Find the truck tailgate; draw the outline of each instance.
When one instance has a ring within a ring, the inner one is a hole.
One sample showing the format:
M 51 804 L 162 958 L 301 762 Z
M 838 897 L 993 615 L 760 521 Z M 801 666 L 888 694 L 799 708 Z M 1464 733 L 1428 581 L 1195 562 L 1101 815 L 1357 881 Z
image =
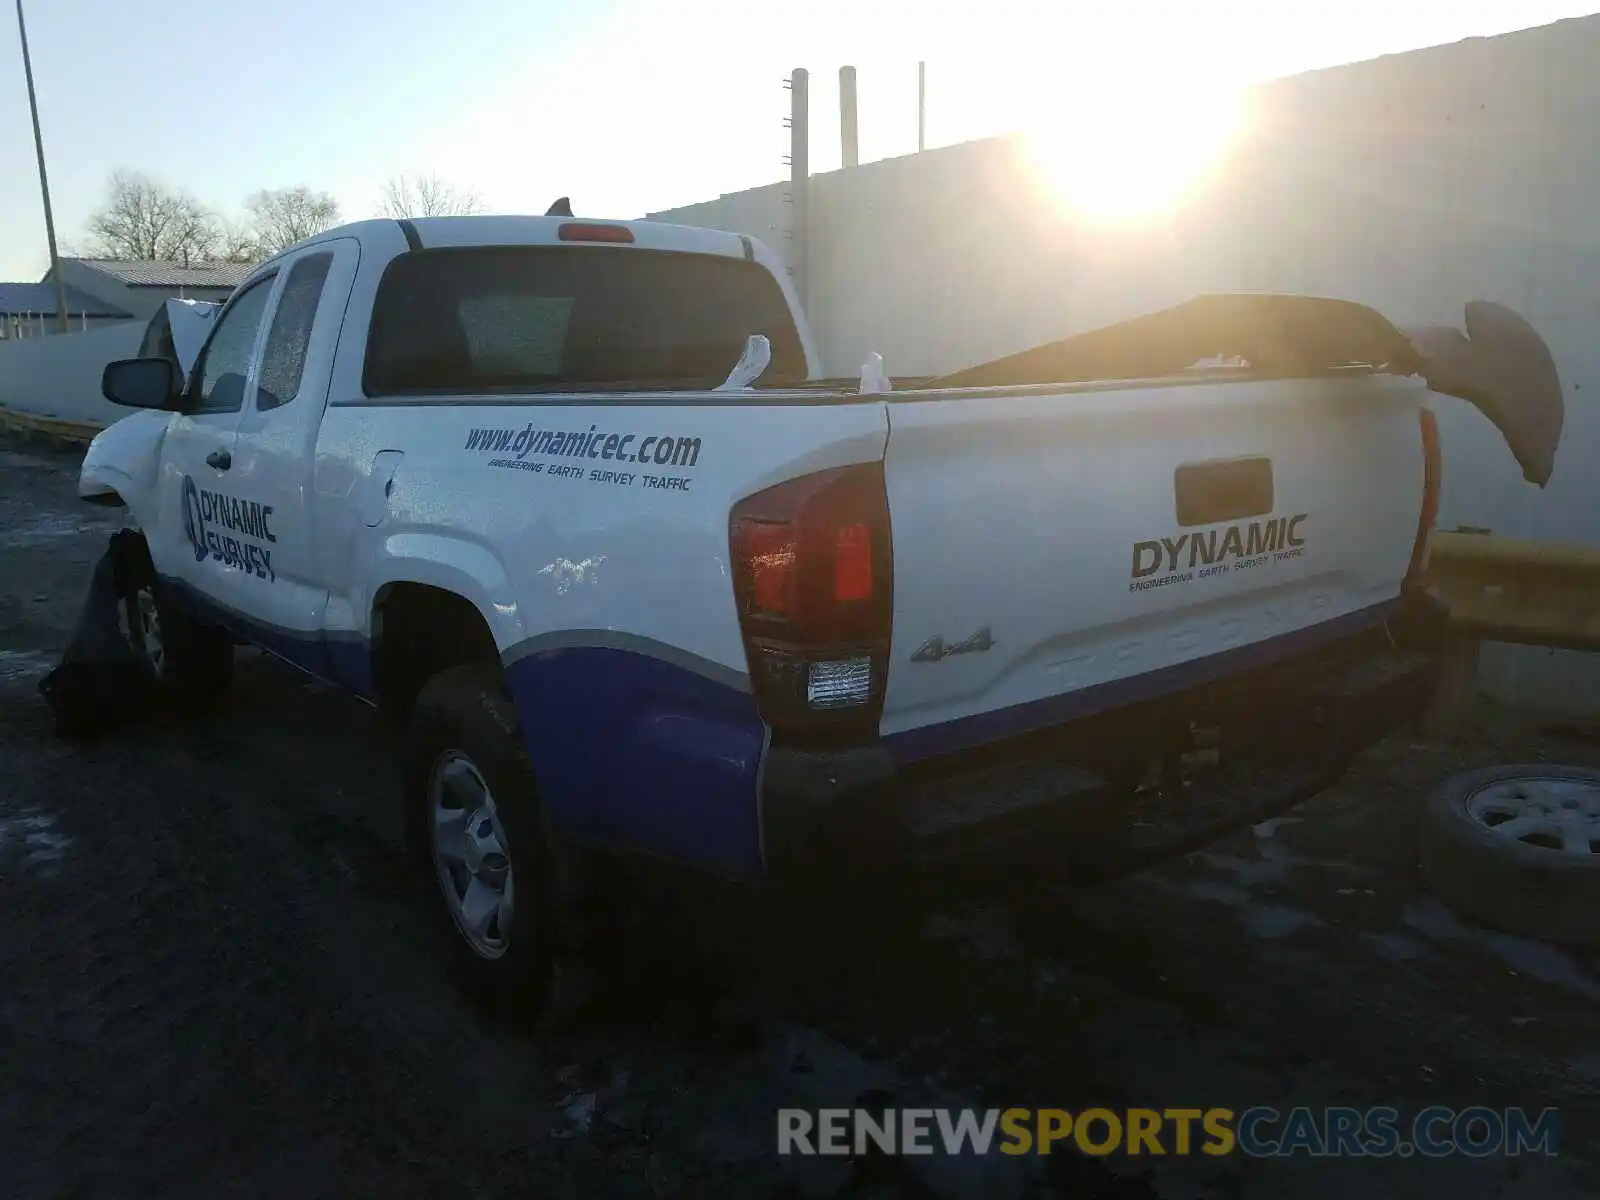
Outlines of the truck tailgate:
M 1427 393 L 1420 380 L 1360 373 L 1328 378 L 984 390 L 892 400 L 885 470 L 893 539 L 895 615 L 882 733 L 903 760 L 949 752 L 1191 686 L 1373 623 L 1399 597 L 1416 539 L 1425 464 L 1417 414 Z

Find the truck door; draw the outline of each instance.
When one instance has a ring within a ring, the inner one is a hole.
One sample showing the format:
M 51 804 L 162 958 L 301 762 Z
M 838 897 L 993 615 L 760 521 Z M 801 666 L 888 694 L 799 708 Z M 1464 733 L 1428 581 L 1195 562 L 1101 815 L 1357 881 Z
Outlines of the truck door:
M 159 515 L 147 523 L 146 536 L 157 571 L 178 591 L 180 598 L 205 610 L 215 609 L 237 590 L 231 576 L 245 568 L 228 533 L 231 516 L 229 481 L 237 428 L 251 379 L 265 313 L 276 281 L 274 272 L 249 281 L 226 305 L 194 368 L 180 412 L 172 418 L 163 445 L 158 486 Z
M 359 245 L 353 238 L 315 244 L 279 262 L 279 281 L 268 308 L 258 370 L 239 418 L 228 483 L 240 520 L 233 534 L 248 547 L 243 568 L 229 576 L 229 606 L 242 618 L 251 639 L 317 676 L 331 677 L 323 631 L 330 584 L 316 568 L 315 529 L 309 515 L 312 470 L 339 330 L 359 262 Z

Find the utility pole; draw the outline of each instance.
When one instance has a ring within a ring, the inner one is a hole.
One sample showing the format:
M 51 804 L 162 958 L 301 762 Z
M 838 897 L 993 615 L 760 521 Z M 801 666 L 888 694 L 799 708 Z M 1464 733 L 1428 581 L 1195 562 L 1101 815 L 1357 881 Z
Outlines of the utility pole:
M 16 1 L 19 32 L 33 127 L 51 266 L 56 296 L 57 319 L 61 333 L 70 333 L 64 283 L 61 274 L 37 103 L 24 17 L 22 0 Z

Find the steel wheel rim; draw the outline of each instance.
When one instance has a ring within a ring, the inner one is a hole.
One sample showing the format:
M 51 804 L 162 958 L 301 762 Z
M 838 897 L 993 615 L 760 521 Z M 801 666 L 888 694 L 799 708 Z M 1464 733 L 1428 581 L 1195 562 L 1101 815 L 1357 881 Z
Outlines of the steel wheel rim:
M 153 588 L 146 586 L 135 592 L 132 618 L 133 634 L 140 650 L 153 675 L 159 680 L 164 676 L 165 656 L 159 609 L 156 603 Z
M 1481 826 L 1512 843 L 1550 852 L 1592 857 L 1600 846 L 1600 787 L 1585 780 L 1531 774 L 1496 781 L 1474 790 L 1464 801 L 1468 816 Z
M 431 775 L 428 798 L 431 847 L 442 896 L 459 932 L 476 954 L 487 959 L 500 959 L 508 950 L 515 909 L 514 880 L 508 842 L 487 780 L 468 756 L 452 749 L 439 756 Z

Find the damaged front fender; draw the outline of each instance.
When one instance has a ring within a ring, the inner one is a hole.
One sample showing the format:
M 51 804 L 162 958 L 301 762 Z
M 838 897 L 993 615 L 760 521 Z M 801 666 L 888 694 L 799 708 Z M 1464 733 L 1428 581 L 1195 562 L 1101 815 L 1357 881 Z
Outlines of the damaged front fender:
M 1536 330 L 1515 311 L 1481 299 L 1465 305 L 1465 328 L 1425 327 L 1403 331 L 1370 307 L 1344 300 L 1296 295 L 1221 294 L 1200 296 L 1178 306 L 989 361 L 923 384 L 926 389 L 1006 387 L 1105 380 L 1142 380 L 1184 374 L 1210 359 L 1238 363 L 1229 377 L 1313 377 L 1348 367 L 1364 367 L 1389 373 L 1422 376 L 1432 391 L 1465 399 L 1483 411 L 1502 434 L 1528 480 L 1543 487 L 1551 477 L 1564 419 L 1562 390 L 1552 354 Z
M 1444 325 L 1403 330 L 1417 351 L 1420 371 L 1432 391 L 1465 399 L 1483 412 L 1502 434 L 1528 481 L 1544 487 L 1551 478 L 1564 422 L 1563 389 L 1551 351 L 1536 330 L 1514 310 L 1486 301 L 1470 301 L 1465 307 L 1465 331 Z
M 80 498 L 93 503 L 115 503 L 118 498 L 125 504 L 135 523 L 140 524 L 151 509 L 163 440 L 171 418 L 167 413 L 147 410 L 133 413 L 105 429 L 94 438 L 87 450 L 80 469 L 78 492 Z

